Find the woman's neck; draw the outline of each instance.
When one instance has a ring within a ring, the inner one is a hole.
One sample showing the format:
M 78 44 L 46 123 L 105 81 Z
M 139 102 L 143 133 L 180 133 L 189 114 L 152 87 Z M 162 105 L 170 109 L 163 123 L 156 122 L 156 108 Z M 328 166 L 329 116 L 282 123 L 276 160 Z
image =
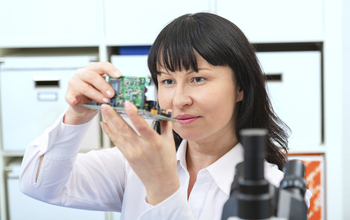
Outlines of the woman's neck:
M 200 170 L 206 168 L 212 164 L 224 155 L 229 151 L 235 146 L 237 145 L 238 141 L 235 135 L 231 135 L 231 138 L 221 138 L 217 140 L 209 142 L 203 143 L 196 142 L 190 141 L 187 142 L 186 159 L 187 168 L 190 177 L 189 182 L 187 198 L 189 199 L 190 194 L 197 179 L 197 175 Z
M 187 146 L 186 155 L 186 159 L 187 169 L 193 171 L 191 172 L 198 173 L 202 169 L 206 168 L 212 164 L 224 155 L 229 151 L 235 146 L 237 145 L 238 141 L 235 135 L 231 135 L 230 137 L 226 138 L 220 138 L 216 140 L 213 140 L 209 142 L 202 142 L 188 141 Z

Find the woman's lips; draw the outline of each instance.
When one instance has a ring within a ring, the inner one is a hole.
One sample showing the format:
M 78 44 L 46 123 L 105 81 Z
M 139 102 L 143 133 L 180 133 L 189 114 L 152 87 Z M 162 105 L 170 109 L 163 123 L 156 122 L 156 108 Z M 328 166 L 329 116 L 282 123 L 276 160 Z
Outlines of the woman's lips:
M 175 117 L 181 125 L 184 125 L 189 124 L 193 122 L 199 118 L 199 116 L 189 115 L 179 115 Z

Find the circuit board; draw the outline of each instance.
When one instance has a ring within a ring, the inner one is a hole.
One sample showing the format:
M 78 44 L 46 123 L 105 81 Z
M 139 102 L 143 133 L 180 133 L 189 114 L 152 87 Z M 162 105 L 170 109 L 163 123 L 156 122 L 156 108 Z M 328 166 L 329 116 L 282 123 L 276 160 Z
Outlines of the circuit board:
M 138 108 L 138 112 L 142 117 L 146 119 L 157 120 L 163 120 L 177 122 L 177 120 L 172 118 L 170 114 L 166 114 L 162 113 L 161 109 L 157 109 L 156 111 L 158 114 L 151 113 L 147 102 L 145 96 L 147 90 L 146 85 L 149 85 L 149 80 L 145 77 L 123 76 L 119 78 L 112 78 L 106 75 L 105 79 L 113 88 L 115 91 L 115 96 L 107 103 L 119 113 L 122 117 L 127 118 L 124 107 L 125 100 L 132 103 Z M 102 103 L 94 102 L 88 102 L 84 105 L 80 105 L 87 108 L 99 111 Z
M 178 122 L 176 119 L 170 118 L 169 117 L 157 114 L 154 114 L 148 111 L 143 109 L 139 109 L 138 112 L 144 119 L 147 119 L 159 121 L 169 121 Z M 114 108 L 118 113 L 118 114 L 124 118 L 128 118 L 128 117 L 125 112 L 125 109 L 121 107 L 111 107 Z M 100 111 L 101 107 L 100 105 L 80 105 L 82 106 L 91 109 L 95 110 Z
M 131 102 L 138 108 L 142 108 L 144 103 L 144 99 L 147 81 L 148 81 L 146 77 L 126 77 L 124 76 L 120 78 L 112 78 L 106 75 L 105 80 L 114 88 L 115 92 L 115 96 L 111 99 L 109 104 L 114 107 L 122 107 L 124 106 L 124 102 L 127 101 Z

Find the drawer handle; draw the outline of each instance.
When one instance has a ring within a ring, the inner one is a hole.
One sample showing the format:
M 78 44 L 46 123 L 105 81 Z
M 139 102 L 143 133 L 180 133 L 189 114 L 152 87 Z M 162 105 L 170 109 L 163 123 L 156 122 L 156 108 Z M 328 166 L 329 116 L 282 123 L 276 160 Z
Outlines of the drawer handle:
M 282 73 L 273 73 L 269 74 L 267 74 L 263 75 L 265 76 L 265 81 L 268 82 L 282 82 Z
M 43 93 L 38 93 L 37 96 L 38 101 L 57 101 L 58 98 L 58 94 L 55 92 L 41 92 Z
M 33 77 L 34 82 L 35 86 L 35 88 L 39 88 L 56 87 L 60 87 L 60 78 L 58 77 L 41 77 L 35 76 L 37 77 Z

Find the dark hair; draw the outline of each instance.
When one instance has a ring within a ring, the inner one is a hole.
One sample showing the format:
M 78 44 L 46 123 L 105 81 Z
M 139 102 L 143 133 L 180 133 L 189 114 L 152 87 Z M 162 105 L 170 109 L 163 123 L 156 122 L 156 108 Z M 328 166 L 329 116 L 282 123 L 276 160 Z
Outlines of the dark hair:
M 186 14 L 174 20 L 163 29 L 156 39 L 150 50 L 148 58 L 148 66 L 157 89 L 158 89 L 157 75 L 159 74 L 158 67 L 160 66 L 172 72 L 185 68 L 187 70 L 193 70 L 198 72 L 198 67 L 196 57 L 194 50 L 198 52 L 209 64 L 216 66 L 229 66 L 233 71 L 233 76 L 237 86 L 243 90 L 243 100 L 237 104 L 238 112 L 236 124 L 236 136 L 240 142 L 239 130 L 246 128 L 263 128 L 268 131 L 268 135 L 266 147 L 266 154 L 265 158 L 268 162 L 276 164 L 281 171 L 287 159 L 286 156 L 288 149 L 288 133 L 289 129 L 279 118 L 274 112 L 265 87 L 265 79 L 256 56 L 254 47 L 249 42 L 240 29 L 234 24 L 228 20 L 217 15 L 208 13 L 198 13 L 196 14 Z M 174 132 L 175 143 L 177 148 L 183 139 Z M 156 122 L 155 129 L 160 133 L 160 125 Z

